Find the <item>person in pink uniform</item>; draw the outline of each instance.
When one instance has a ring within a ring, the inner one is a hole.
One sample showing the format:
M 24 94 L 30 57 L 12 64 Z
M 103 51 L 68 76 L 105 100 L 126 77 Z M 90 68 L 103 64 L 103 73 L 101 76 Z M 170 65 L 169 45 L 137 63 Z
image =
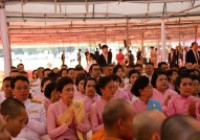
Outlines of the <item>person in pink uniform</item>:
M 119 87 L 121 83 L 122 82 L 120 77 L 116 75 L 112 75 L 112 78 L 114 82 L 115 93 L 115 97 L 117 98 L 121 98 L 127 100 L 127 101 L 131 101 L 133 96 L 131 93 L 132 92 L 128 92 L 124 89 L 119 88 Z
M 111 77 L 109 76 L 104 76 L 106 77 L 101 77 L 99 80 L 98 85 L 98 89 L 101 95 L 101 98 L 91 106 L 90 114 L 91 124 L 92 130 L 94 134 L 96 132 L 103 128 L 103 125 L 102 114 L 104 110 L 105 106 L 110 99 L 114 97 L 115 92 L 114 91 L 114 83 Z
M 86 75 L 84 74 L 79 74 L 75 80 L 76 87 L 77 91 L 75 91 L 74 95 L 74 99 L 77 100 L 83 100 L 85 97 L 84 82 L 85 84 Z
M 84 100 L 86 108 L 87 115 L 88 114 L 89 114 L 92 104 L 96 102 L 100 99 L 100 96 L 96 94 L 96 88 L 97 84 L 96 79 L 92 78 L 93 77 L 89 77 L 85 80 L 84 87 L 86 95 L 85 99 Z
M 54 82 L 52 82 L 48 84 L 45 89 L 44 92 L 45 97 L 46 97 L 43 102 L 46 112 L 47 112 L 49 105 L 58 101 L 60 98 L 59 94 L 56 89 L 56 83 Z
M 194 90 L 192 83 L 192 77 L 187 73 L 183 73 L 185 74 L 181 74 L 177 79 L 177 81 L 176 85 L 179 92 L 179 95 L 175 96 L 173 96 L 171 100 L 169 102 L 167 108 L 166 114 L 169 116 L 171 116 L 177 114 L 190 115 L 196 117 L 196 105 L 199 101 L 199 99 L 193 96 L 192 95 L 192 94 Z
M 167 71 L 169 79 L 169 89 L 174 90 L 175 90 L 175 86 L 177 77 L 178 77 L 178 73 L 177 70 L 171 69 L 173 70 L 169 70 Z
M 131 89 L 135 82 L 137 78 L 141 76 L 138 70 L 133 69 L 133 70 L 130 71 L 128 77 L 129 75 L 129 82 L 126 86 L 125 84 L 125 91 L 129 92 L 130 93 L 132 94 L 132 98 L 131 101 L 134 101 L 138 98 L 132 93 L 131 93 Z
M 140 76 L 135 82 L 135 83 L 132 88 L 131 90 L 133 94 L 134 93 L 137 98 L 138 96 L 138 99 L 132 103 L 133 108 L 133 112 L 134 110 L 135 114 L 137 114 L 147 109 L 147 105 L 149 101 L 149 100 L 152 96 L 153 92 L 153 89 L 150 81 L 148 77 L 144 76 Z
M 192 84 L 193 82 L 194 92 L 193 91 L 192 95 L 199 98 L 200 90 L 200 80 L 199 76 L 193 75 L 192 77 L 193 81 Z
M 84 108 L 80 111 L 77 114 L 76 109 L 80 109 L 81 105 L 82 104 L 75 104 L 74 106 L 75 101 L 73 99 L 74 95 L 73 80 L 67 77 L 62 77 L 57 83 L 57 90 L 60 94 L 60 98 L 62 98 L 57 102 L 55 103 L 50 105 L 48 110 L 47 117 L 47 129 L 48 133 L 52 140 L 78 140 L 80 139 L 79 134 L 85 135 L 83 134 L 85 134 L 89 131 L 90 127 L 88 120 L 85 113 L 85 108 Z M 81 121 L 78 121 L 80 116 L 80 113 L 83 113 Z
M 154 88 L 153 90 L 153 94 L 152 99 L 155 100 L 159 101 L 162 106 L 162 110 L 165 110 L 165 108 L 167 105 L 167 104 L 171 97 L 177 95 L 177 93 L 173 90 L 168 89 L 168 87 L 169 85 L 167 72 L 161 69 L 158 69 L 154 71 L 152 78 L 151 83 Z
M 121 89 L 125 88 L 125 84 L 124 79 L 125 75 L 123 67 L 120 65 L 116 65 L 113 70 L 113 74 L 115 74 L 120 77 L 121 81 L 120 86 Z

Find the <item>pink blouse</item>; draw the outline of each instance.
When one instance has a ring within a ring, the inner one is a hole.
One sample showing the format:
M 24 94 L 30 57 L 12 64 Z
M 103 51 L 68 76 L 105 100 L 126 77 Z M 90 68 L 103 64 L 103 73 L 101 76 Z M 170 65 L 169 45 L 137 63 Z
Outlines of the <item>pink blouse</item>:
M 103 128 L 103 124 L 102 115 L 105 107 L 107 103 L 107 101 L 101 98 L 98 100 L 98 101 L 93 104 L 92 104 L 90 112 L 91 125 L 93 133 L 94 133 Z
M 147 104 L 145 104 L 142 100 L 141 102 L 140 98 L 139 98 L 132 103 L 133 109 L 133 110 L 135 113 L 136 114 L 137 114 L 147 109 Z
M 84 100 L 84 99 L 86 96 L 82 93 L 79 91 L 75 91 L 74 96 L 74 100 Z
M 72 124 L 69 126 L 68 126 L 65 124 L 59 126 L 56 124 L 57 120 L 57 118 L 69 107 L 65 104 L 64 104 L 62 100 L 59 100 L 59 101 L 50 105 L 48 110 L 47 117 L 47 130 L 50 137 L 54 140 L 62 140 L 66 139 L 73 140 L 78 140 L 78 135 L 77 137 L 76 129 L 84 133 L 87 133 L 89 131 L 90 127 L 87 117 L 85 117 L 82 123 L 80 123 L 76 126 L 73 124 Z
M 153 99 L 159 101 L 162 106 L 164 106 L 164 103 L 166 99 L 167 99 L 169 95 L 172 96 L 178 95 L 176 94 L 178 93 L 173 90 L 168 89 L 163 93 L 162 93 L 156 89 L 154 87 L 153 92 L 152 100 Z
M 187 115 L 188 111 L 188 108 L 192 100 L 193 101 L 197 101 L 197 103 L 199 99 L 193 96 L 183 97 L 181 95 L 177 95 L 175 96 L 169 101 L 166 112 L 167 115 L 170 116 L 177 114 L 180 114 Z

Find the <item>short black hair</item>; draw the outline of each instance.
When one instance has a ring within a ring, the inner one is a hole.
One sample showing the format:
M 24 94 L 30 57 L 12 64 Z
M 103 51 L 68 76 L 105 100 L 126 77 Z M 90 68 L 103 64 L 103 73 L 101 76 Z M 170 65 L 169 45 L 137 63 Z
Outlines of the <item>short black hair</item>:
M 21 73 L 16 69 L 13 70 L 9 73 L 16 72 Z
M 11 88 L 14 89 L 15 87 L 15 83 L 20 80 L 28 83 L 29 86 L 29 81 L 26 77 L 19 75 L 21 76 L 17 76 L 14 78 L 13 79 L 11 82 Z
M 169 80 L 168 76 L 166 71 L 160 68 L 157 68 L 154 72 L 152 76 L 151 83 L 154 88 L 156 88 L 156 84 L 157 78 L 161 75 L 166 75 L 166 76 L 168 79 Z
M 122 83 L 122 81 L 120 77 L 115 74 L 113 74 L 112 76 L 111 74 L 112 80 L 117 82 Z
M 105 44 L 101 46 L 101 49 L 107 48 L 109 47 Z
M 67 65 L 65 64 L 60 65 L 62 66 L 66 66 L 67 68 Z
M 41 87 L 43 87 L 46 81 L 50 80 L 51 82 L 51 78 L 49 77 L 44 77 L 41 82 Z
M 57 81 L 57 79 L 61 76 L 57 73 L 52 72 L 48 74 L 48 77 L 53 81 Z
M 184 66 L 178 69 L 178 74 L 182 73 L 184 71 L 188 69 Z
M 67 73 L 68 75 L 69 71 L 73 70 L 74 71 L 76 70 L 73 68 L 69 68 L 67 69 Z
M 20 63 L 16 66 L 19 67 L 21 65 L 25 66 L 24 65 L 23 63 Z
M 172 75 L 175 71 L 178 75 L 178 71 L 174 69 L 171 69 L 167 71 L 167 73 L 169 77 L 172 76 Z
M 191 75 L 187 73 L 183 73 L 179 75 L 176 80 L 176 85 L 175 83 L 176 87 L 176 90 L 179 94 L 179 90 L 178 89 L 180 86 L 182 79 L 187 78 L 191 79 L 192 80 L 193 80 Z
M 59 75 L 61 76 L 63 71 L 66 71 L 68 74 L 67 69 L 63 68 L 59 71 Z
M 44 67 L 38 67 L 37 70 L 40 69 L 44 69 Z
M 49 68 L 45 68 L 43 71 L 43 76 L 45 72 L 46 71 L 53 71 Z
M 192 46 L 198 43 L 196 42 L 192 42 L 191 45 Z
M 51 93 L 54 92 L 52 91 L 56 89 L 56 83 L 54 82 L 52 82 L 48 84 L 45 89 L 44 92 L 45 98 L 46 96 L 49 100 L 51 97 Z
M 97 82 L 95 78 L 91 77 L 87 77 L 85 80 L 84 87 L 85 90 L 86 88 L 87 82 L 90 81 L 94 81 L 97 88 Z
M 8 76 L 4 78 L 3 81 L 3 82 L 8 81 L 12 81 L 13 79 L 13 77 Z
M 115 75 L 120 68 L 123 72 L 124 71 L 123 67 L 120 65 L 116 65 L 113 69 L 113 72 Z
M 4 116 L 8 115 L 12 117 L 10 118 L 14 118 L 16 117 L 20 114 L 21 110 L 21 109 L 25 109 L 25 105 L 20 101 L 14 98 L 8 98 L 1 103 L 0 113 Z
M 59 79 L 56 85 L 57 92 L 58 91 L 61 93 L 64 87 L 65 86 L 69 84 L 72 84 L 73 86 L 73 80 L 71 78 L 67 77 L 63 77 Z
M 145 65 L 150 65 L 154 66 L 155 65 L 151 62 L 147 62 L 149 63 L 145 63 Z
M 76 65 L 75 70 L 75 71 L 79 71 L 84 70 L 82 66 L 80 65 Z
M 198 80 L 199 83 L 200 81 L 200 77 L 199 77 L 195 75 L 190 76 L 192 77 L 192 80 Z
M 27 74 L 27 75 L 29 74 L 25 71 L 20 71 L 20 74 Z
M 139 67 L 143 68 L 144 67 L 140 64 L 136 64 L 132 67 L 135 69 L 135 67 Z
M 89 69 L 89 73 L 92 71 L 94 66 L 101 66 L 98 64 L 92 64 Z
M 142 89 L 143 89 L 148 86 L 148 85 L 150 81 L 148 77 L 144 76 L 141 76 L 137 79 L 136 80 L 134 84 L 131 89 L 131 93 L 135 95 L 136 97 L 140 97 L 140 93 L 139 90 Z
M 158 63 L 158 68 L 161 68 L 162 65 L 167 65 L 167 63 L 163 61 L 163 62 Z
M 112 78 L 111 76 L 103 76 L 105 77 L 100 77 L 99 81 L 98 82 L 97 88 L 97 92 L 99 95 L 103 95 L 102 94 L 100 89 L 104 89 L 109 82 L 114 80 Z
M 137 73 L 140 77 L 140 72 L 138 70 L 134 69 L 130 71 L 128 77 L 129 75 L 129 79 L 132 75 L 132 74 Z
M 75 80 L 75 83 L 77 87 L 79 83 L 79 82 L 83 80 L 85 81 L 86 77 L 87 77 L 86 74 L 82 73 L 81 73 L 79 74 L 78 74 Z
M 14 66 L 11 66 L 11 70 L 14 69 L 18 69 Z
M 177 64 L 175 64 L 170 68 L 174 69 L 175 68 L 179 69 L 179 65 Z

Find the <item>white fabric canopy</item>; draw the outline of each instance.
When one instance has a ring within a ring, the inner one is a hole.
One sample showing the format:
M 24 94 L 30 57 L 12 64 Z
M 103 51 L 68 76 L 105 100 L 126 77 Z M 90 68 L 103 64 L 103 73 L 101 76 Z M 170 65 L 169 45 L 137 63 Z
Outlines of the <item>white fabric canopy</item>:
M 124 1 L 92 0 L 47 0 L 6 0 L 5 5 L 7 20 L 9 23 L 9 30 L 11 43 L 19 44 L 22 43 L 60 43 L 64 42 L 69 43 L 80 43 L 85 42 L 90 43 L 123 41 L 129 35 L 130 40 L 134 42 L 142 41 L 142 35 L 144 41 L 148 41 L 159 42 L 160 38 L 160 34 L 161 19 L 164 19 L 166 23 L 167 41 L 185 41 L 194 39 L 196 34 L 198 39 L 199 32 L 198 28 L 200 21 L 200 0 L 132 0 Z
M 47 3 L 37 2 L 39 3 L 30 2 L 28 1 L 24 4 L 20 2 L 6 2 L 6 14 L 8 18 L 8 21 L 24 21 L 22 20 L 31 21 L 64 21 L 67 19 L 71 20 L 84 19 L 122 19 L 126 18 L 141 19 L 151 19 L 167 17 L 183 17 L 196 16 L 200 16 L 200 1 L 187 0 L 180 2 L 170 2 L 170 0 L 161 2 L 162 1 L 154 2 L 150 2 L 154 0 L 147 0 L 146 3 L 142 2 L 136 2 L 132 1 L 124 2 L 116 1 L 118 2 L 92 2 L 88 3 L 84 2 L 72 3 L 67 3 L 45 2 Z

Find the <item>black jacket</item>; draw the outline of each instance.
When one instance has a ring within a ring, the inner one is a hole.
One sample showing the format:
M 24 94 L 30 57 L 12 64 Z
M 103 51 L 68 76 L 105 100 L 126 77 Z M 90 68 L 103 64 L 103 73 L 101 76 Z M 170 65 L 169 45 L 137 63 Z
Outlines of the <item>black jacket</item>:
M 99 56 L 97 61 L 100 66 L 104 66 L 108 64 L 111 64 L 112 60 L 112 54 L 110 53 L 108 53 L 108 61 L 106 64 L 106 60 L 103 54 L 102 54 Z
M 189 62 L 193 63 L 192 64 L 196 63 L 200 64 L 199 58 L 198 60 L 199 61 L 197 61 L 194 53 L 192 49 L 190 49 L 186 54 L 186 63 Z M 197 53 L 198 53 L 198 52 L 197 51 Z

